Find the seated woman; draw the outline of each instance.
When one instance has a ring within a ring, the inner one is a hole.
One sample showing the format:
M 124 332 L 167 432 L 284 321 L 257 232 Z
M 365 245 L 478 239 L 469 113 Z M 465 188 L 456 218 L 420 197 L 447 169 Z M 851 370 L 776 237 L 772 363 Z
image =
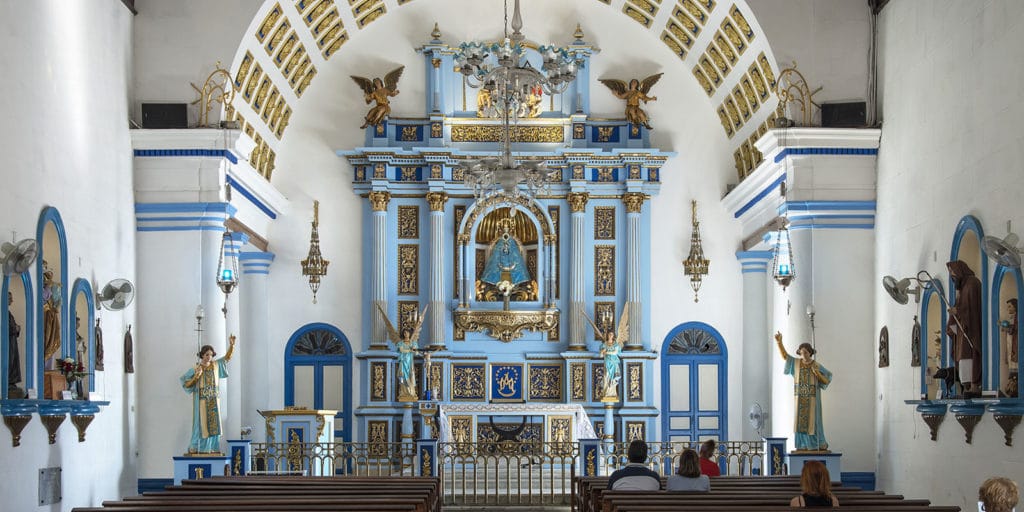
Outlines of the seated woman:
M 807 461 L 803 467 L 800 480 L 802 494 L 792 499 L 790 505 L 794 508 L 803 508 L 826 507 L 830 508 L 839 507 L 839 502 L 837 498 L 831 491 L 831 482 L 829 473 L 826 466 L 821 461 Z
M 708 439 L 701 445 L 700 452 L 700 467 L 701 473 L 710 477 L 716 477 L 721 475 L 720 468 L 718 464 L 713 459 L 716 452 L 717 443 L 712 439 Z
M 1013 481 L 1007 478 L 1001 477 L 988 478 L 980 487 L 979 492 L 980 510 L 987 512 L 1012 512 L 1019 500 L 1019 495 L 1017 484 Z
M 700 466 L 699 457 L 696 451 L 692 449 L 685 449 L 681 455 L 678 468 L 676 474 L 669 477 L 667 481 L 666 491 L 689 491 L 706 492 L 710 491 L 710 481 L 708 475 L 702 475 Z

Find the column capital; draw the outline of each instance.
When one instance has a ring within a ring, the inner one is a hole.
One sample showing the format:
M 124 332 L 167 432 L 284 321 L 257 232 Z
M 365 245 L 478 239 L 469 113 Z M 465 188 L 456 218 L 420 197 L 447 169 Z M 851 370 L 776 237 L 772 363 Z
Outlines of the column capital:
M 552 246 L 556 244 L 558 240 L 558 234 L 545 234 L 543 238 L 545 245 Z
M 626 207 L 627 213 L 640 213 L 644 202 L 648 196 L 641 192 L 627 192 L 623 194 L 622 199 Z
M 368 197 L 373 211 L 386 211 L 391 196 L 389 192 L 385 191 L 375 191 L 369 192 Z
M 428 201 L 431 211 L 443 211 L 448 197 L 447 193 L 441 192 L 428 192 L 426 195 L 426 200 Z
M 569 202 L 571 210 L 574 213 L 584 212 L 589 198 L 589 193 L 585 192 L 573 192 L 568 194 L 567 198 Z

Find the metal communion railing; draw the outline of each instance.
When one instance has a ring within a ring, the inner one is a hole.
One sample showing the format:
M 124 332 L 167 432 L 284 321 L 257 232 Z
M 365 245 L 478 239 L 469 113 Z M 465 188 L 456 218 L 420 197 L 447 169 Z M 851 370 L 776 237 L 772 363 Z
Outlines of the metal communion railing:
M 268 474 L 293 473 L 303 471 L 310 476 L 349 475 L 380 476 L 414 475 L 415 446 L 405 443 L 293 443 L 252 443 L 252 467 L 254 472 L 264 472 Z
M 458 443 L 438 443 L 439 471 L 445 493 L 445 504 L 456 505 L 555 505 L 568 504 L 571 493 L 571 485 L 578 459 L 578 444 L 566 443 L 502 441 L 498 442 Z

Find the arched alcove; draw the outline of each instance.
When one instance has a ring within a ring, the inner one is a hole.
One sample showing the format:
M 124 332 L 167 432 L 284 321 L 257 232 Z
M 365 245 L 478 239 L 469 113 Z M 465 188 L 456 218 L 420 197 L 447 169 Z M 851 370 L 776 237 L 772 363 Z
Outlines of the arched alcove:
M 68 315 L 70 325 L 72 345 L 67 357 L 74 357 L 76 361 L 84 361 L 88 375 L 83 378 L 83 389 L 95 392 L 95 339 L 93 326 L 95 322 L 95 311 L 94 294 L 90 282 L 82 278 L 77 278 L 73 284 L 69 300 L 70 309 Z
M 993 351 L 989 342 L 989 335 L 988 322 L 984 321 L 988 317 L 989 303 L 989 283 L 988 260 L 982 250 L 981 243 L 985 235 L 983 228 L 979 220 L 972 215 L 965 215 L 958 223 L 953 236 L 949 261 L 961 260 L 972 270 L 981 283 L 981 335 L 979 340 L 971 340 L 980 345 L 982 353 L 982 372 L 981 376 L 983 389 L 994 389 L 998 384 L 998 376 L 992 370 L 992 361 L 991 356 Z M 956 286 L 950 276 L 948 280 L 949 290 L 949 303 L 955 307 L 957 301 L 956 292 Z
M 352 412 L 352 349 L 347 337 L 335 326 L 324 323 L 310 323 L 299 328 L 291 335 L 285 348 L 284 357 L 284 406 L 306 406 L 315 409 L 337 410 L 335 421 L 335 438 L 337 442 L 351 441 L 353 437 L 351 428 Z
M 16 276 L 3 276 L 2 287 L 2 307 L 0 307 L 0 348 L 3 352 L 1 371 L 3 377 L 0 383 L 3 398 L 8 399 L 11 384 L 25 390 L 34 388 L 34 374 L 31 370 L 37 357 L 35 347 L 32 343 L 34 305 L 30 273 L 26 271 Z M 16 379 L 11 379 L 12 371 Z M 12 334 L 15 338 L 11 339 Z
M 60 213 L 55 207 L 45 207 L 41 213 L 37 224 L 36 239 L 39 249 L 36 264 L 36 339 L 34 343 L 41 357 L 36 364 L 37 373 L 41 381 L 44 364 L 47 359 L 73 353 L 73 347 L 69 345 L 71 331 L 67 319 L 68 295 L 68 257 L 66 233 Z
M 938 368 L 951 367 L 952 363 L 946 331 L 947 313 L 940 296 L 944 293 L 942 282 L 935 278 L 925 288 L 922 294 L 920 310 L 922 339 L 921 348 L 922 362 L 920 376 L 920 385 L 921 393 L 929 399 L 936 399 L 940 390 L 947 391 L 940 382 L 932 377 Z
M 991 354 L 992 368 L 998 370 L 998 389 L 1005 391 L 1010 373 L 1018 373 L 1018 397 L 1021 391 L 1019 378 L 1020 366 L 1019 354 L 1024 345 L 1024 340 L 1018 327 L 1020 323 L 1020 305 L 1024 300 L 1024 282 L 1020 268 L 1009 268 L 997 264 L 993 277 L 992 297 L 990 302 L 991 318 L 990 331 L 994 333 Z M 1010 299 L 1016 301 L 1011 311 L 1009 303 Z M 1016 355 L 1017 363 L 1011 360 L 1012 355 Z M 1017 331 L 1015 336 L 1011 335 L 1013 329 Z

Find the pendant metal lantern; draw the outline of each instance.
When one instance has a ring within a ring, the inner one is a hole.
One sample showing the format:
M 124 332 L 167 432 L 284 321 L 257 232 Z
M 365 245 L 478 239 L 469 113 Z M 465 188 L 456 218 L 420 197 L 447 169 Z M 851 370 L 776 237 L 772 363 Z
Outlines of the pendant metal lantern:
M 239 264 L 238 251 L 232 247 L 231 233 L 226 230 L 223 234 L 220 247 L 216 281 L 218 286 L 225 295 L 225 303 L 222 311 L 226 317 L 227 305 L 227 297 L 235 288 L 238 284 Z
M 777 233 L 775 239 L 775 243 L 772 267 L 772 275 L 774 280 L 785 289 L 796 278 L 796 272 L 795 261 L 793 256 L 791 240 L 787 223 L 784 222 Z
M 319 202 L 314 200 L 314 218 L 312 223 L 309 252 L 306 259 L 302 260 L 302 274 L 309 277 L 309 285 L 313 293 L 313 304 L 317 302 L 316 297 L 321 281 L 321 277 L 326 275 L 329 261 L 323 258 L 320 251 L 320 247 L 318 229 L 318 214 Z
M 703 277 L 708 274 L 710 261 L 704 257 L 703 249 L 699 231 L 699 222 L 696 217 L 696 200 L 692 201 L 692 225 L 691 244 L 688 257 L 683 261 L 684 269 L 684 274 L 690 276 L 691 286 L 694 291 L 694 301 L 699 302 L 698 292 L 702 284 Z

